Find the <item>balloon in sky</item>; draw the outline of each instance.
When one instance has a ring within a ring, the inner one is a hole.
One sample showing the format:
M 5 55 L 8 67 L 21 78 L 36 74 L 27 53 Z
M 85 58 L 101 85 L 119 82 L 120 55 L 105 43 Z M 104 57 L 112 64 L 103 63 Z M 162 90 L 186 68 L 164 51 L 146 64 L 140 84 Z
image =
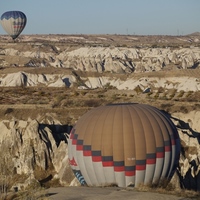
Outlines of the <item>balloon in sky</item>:
M 72 169 L 75 175 L 82 185 L 95 186 L 99 186 L 118 185 L 119 187 L 136 186 L 140 184 L 156 184 L 163 179 L 170 180 L 178 164 L 180 149 L 180 141 L 177 130 L 175 126 L 168 116 L 156 108 L 148 105 L 140 104 L 112 104 L 110 105 L 102 106 L 92 109 L 81 117 L 71 131 L 68 143 L 68 147 L 69 161 Z
M 4 29 L 13 39 L 13 40 L 17 38 L 23 30 L 25 28 L 27 20 L 26 16 L 23 12 L 19 11 L 9 11 L 2 14 L 1 19 L 1 24 Z

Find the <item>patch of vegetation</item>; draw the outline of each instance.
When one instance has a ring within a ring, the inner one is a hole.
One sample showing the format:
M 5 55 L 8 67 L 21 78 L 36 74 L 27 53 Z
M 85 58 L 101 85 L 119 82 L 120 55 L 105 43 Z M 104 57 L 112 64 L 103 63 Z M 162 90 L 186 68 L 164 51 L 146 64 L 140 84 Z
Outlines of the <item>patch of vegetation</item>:
M 101 100 L 95 99 L 90 99 L 85 101 L 84 102 L 84 106 L 89 107 L 96 107 L 101 105 L 102 104 Z
M 97 97 L 100 98 L 105 98 L 105 95 L 103 94 L 98 94 Z
M 164 110 L 168 112 L 169 112 L 170 108 L 174 105 L 173 104 L 167 103 L 165 104 L 161 104 L 160 109 Z
M 175 96 L 177 92 L 177 90 L 175 89 L 173 89 L 170 94 L 169 97 L 171 99 L 173 99 Z
M 15 110 L 12 108 L 7 108 L 4 114 L 7 115 L 5 114 L 9 114 L 13 112 Z
M 181 112 L 184 113 L 188 113 L 188 108 L 185 106 L 181 106 L 180 109 Z
M 104 85 L 104 89 L 116 89 L 116 87 L 112 86 L 109 82 Z
M 190 97 L 193 93 L 193 91 L 188 91 L 186 95 L 186 98 Z
M 142 93 L 144 91 L 140 88 L 139 84 L 138 86 L 134 88 L 134 91 L 138 94 Z
M 164 93 L 165 91 L 165 90 L 163 87 L 159 87 L 157 93 Z
M 181 90 L 178 94 L 177 96 L 178 98 L 182 98 L 185 93 L 185 91 Z
M 143 185 L 145 184 L 140 184 L 136 189 L 137 191 L 148 192 L 154 192 L 162 194 L 173 195 L 186 198 L 190 198 L 198 200 L 200 199 L 200 193 L 195 191 L 182 189 L 176 189 L 175 185 L 168 181 L 164 179 L 157 184 L 149 184 Z
M 48 200 L 47 195 L 48 197 L 47 192 L 45 188 L 40 186 L 40 185 L 37 181 L 33 180 L 32 180 L 28 187 L 22 190 L 12 193 L 9 195 L 7 195 L 6 199 L 19 200 L 39 200 L 37 199 L 43 200 L 47 200 L 47 198 Z
M 154 97 L 156 99 L 160 98 L 159 97 L 159 93 L 157 92 Z

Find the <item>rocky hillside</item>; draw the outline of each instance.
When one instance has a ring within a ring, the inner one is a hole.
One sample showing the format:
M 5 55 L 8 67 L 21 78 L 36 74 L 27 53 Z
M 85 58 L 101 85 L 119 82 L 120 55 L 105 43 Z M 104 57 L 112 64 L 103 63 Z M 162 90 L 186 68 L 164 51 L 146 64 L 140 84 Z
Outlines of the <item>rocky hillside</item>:
M 64 185 L 69 185 L 73 178 L 73 176 L 68 163 L 67 138 L 71 128 L 70 126 L 60 124 L 57 120 L 46 122 L 48 123 L 42 121 L 38 122 L 37 119 L 32 120 L 30 119 L 26 121 L 12 119 L 14 120 L 1 120 L 0 125 L 2 131 L 0 137 L 0 147 L 1 151 L 0 155 L 0 172 L 1 176 L 0 181 L 1 185 L 5 178 L 12 183 L 13 187 L 17 187 L 21 189 L 28 186 L 34 180 L 36 180 L 43 184 L 53 179 Z M 17 180 L 11 180 L 11 177 L 21 177 Z
M 132 90 L 138 86 L 142 89 L 163 87 L 167 89 L 175 89 L 178 91 L 199 91 L 199 64 L 200 60 L 199 39 L 199 35 L 184 36 L 176 37 L 159 36 L 155 37 L 118 36 L 87 36 L 56 36 L 52 35 L 47 37 L 39 36 L 24 36 L 22 42 L 11 43 L 8 39 L 2 36 L 0 42 L 1 46 L 0 51 L 0 87 L 15 86 L 37 86 L 60 87 L 69 87 L 77 84 L 83 88 L 85 87 L 90 89 L 101 88 L 108 84 L 120 90 Z M 77 77 L 77 73 L 80 78 L 84 77 L 82 83 Z M 154 74 L 159 72 L 163 75 Z M 82 72 L 80 76 L 78 72 Z
M 22 189 L 28 185 L 34 180 L 41 184 L 60 184 L 64 185 L 77 184 L 68 163 L 67 140 L 71 128 L 81 115 L 91 108 L 109 103 L 128 102 L 144 103 L 149 104 L 167 112 L 177 127 L 181 140 L 181 155 L 177 172 L 172 181 L 178 188 L 200 190 L 200 151 L 199 147 L 200 139 L 200 130 L 199 126 L 200 108 L 199 100 L 200 94 L 200 71 L 199 67 L 200 57 L 200 36 L 195 34 L 186 36 L 133 36 L 101 35 L 88 36 L 84 35 L 76 36 L 55 35 L 41 36 L 22 36 L 17 42 L 13 43 L 5 36 L 0 36 L 0 127 L 1 131 L 0 138 L 0 190 L 4 184 Z
M 121 43 L 125 44 L 116 44 L 115 38 L 100 37 L 96 37 L 94 41 L 91 41 L 81 37 L 65 37 L 66 41 L 62 42 L 62 38 L 56 37 L 61 42 L 52 42 L 53 35 L 50 39 L 51 42 L 43 41 L 45 42 L 27 42 L 17 43 L 11 43 L 1 42 L 0 55 L 1 67 L 8 67 L 12 66 L 19 67 L 45 67 L 68 68 L 89 72 L 96 72 L 100 73 L 104 72 L 121 73 L 146 72 L 174 69 L 191 69 L 198 68 L 200 59 L 199 40 L 198 38 L 187 37 L 187 40 L 181 37 L 174 39 L 179 40 L 178 44 L 174 43 L 170 44 L 167 39 L 162 43 L 162 39 L 157 45 L 153 44 L 155 38 L 151 38 L 151 44 L 146 43 L 142 46 L 138 46 L 138 41 L 140 38 L 129 37 L 122 38 Z M 97 44 L 103 40 L 108 42 L 106 44 Z M 36 40 L 37 39 L 29 37 L 29 40 Z M 70 40 L 73 43 L 69 45 Z M 37 40 L 41 40 L 40 36 Z M 114 41 L 111 44 L 110 40 Z M 183 40 L 183 45 L 180 41 Z

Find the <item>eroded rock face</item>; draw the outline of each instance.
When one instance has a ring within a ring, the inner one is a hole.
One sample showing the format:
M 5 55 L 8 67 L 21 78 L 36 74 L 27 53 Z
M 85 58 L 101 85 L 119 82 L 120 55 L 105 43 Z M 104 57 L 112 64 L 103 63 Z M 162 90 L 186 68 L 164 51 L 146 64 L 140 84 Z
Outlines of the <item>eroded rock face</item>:
M 60 183 L 64 185 L 69 185 L 73 177 L 71 170 L 68 163 L 67 136 L 70 130 L 70 127 L 59 124 L 59 122 L 54 121 L 55 124 L 48 124 L 40 122 L 40 123 L 36 120 L 30 120 L 26 121 L 18 120 L 6 121 L 8 120 L 4 120 L 0 122 L 0 128 L 1 132 L 0 137 L 0 148 L 1 162 L 0 173 L 3 174 L 5 169 L 10 170 L 10 173 L 23 175 L 24 174 L 37 180 L 37 181 L 41 181 L 47 177 L 59 179 Z M 36 174 L 40 174 L 44 173 L 45 175 L 40 177 Z
M 63 47 L 40 44 L 28 44 L 22 49 L 18 49 L 17 44 L 14 46 L 0 49 L 0 64 L 3 68 L 15 66 L 16 67 L 39 68 L 61 68 L 71 70 L 68 74 L 63 73 L 59 74 L 52 73 L 48 74 L 29 73 L 21 71 L 14 73 L 0 74 L 0 87 L 11 87 L 20 86 L 24 87 L 35 86 L 62 87 L 71 87 L 75 83 L 85 89 L 103 88 L 108 83 L 112 86 L 120 90 L 132 90 L 139 86 L 143 91 L 147 88 L 157 88 L 162 87 L 167 90 L 172 88 L 178 91 L 200 91 L 200 79 L 195 76 L 185 76 L 167 78 L 161 77 L 138 78 L 129 76 L 126 74 L 134 74 L 138 73 L 160 71 L 174 69 L 178 70 L 183 69 L 194 69 L 199 68 L 200 58 L 200 51 L 198 47 L 178 48 L 147 48 L 115 47 L 103 47 L 99 46 L 95 47 L 75 47 L 71 49 L 69 46 Z M 98 72 L 98 78 L 96 75 L 92 77 L 88 76 L 84 81 L 85 85 L 80 85 L 73 73 L 73 71 L 92 72 Z M 127 75 L 127 77 L 122 80 L 111 74 Z M 108 72 L 109 76 L 108 78 L 104 72 Z
M 109 77 L 101 75 L 98 77 L 90 77 L 85 78 L 79 77 L 79 79 L 76 78 L 75 75 L 57 74 L 34 74 L 23 72 L 16 72 L 18 73 L 13 73 L 5 75 L 0 73 L 0 87 L 28 87 L 37 86 L 42 87 L 40 86 L 55 87 L 72 87 L 75 83 L 79 85 L 79 89 L 88 89 L 105 88 L 109 85 L 119 90 L 133 90 L 138 87 L 140 87 L 141 91 L 144 91 L 148 88 L 154 89 L 155 91 L 159 88 L 163 88 L 165 90 L 175 89 L 178 92 L 182 91 L 187 92 L 195 92 L 200 90 L 200 79 L 198 78 L 186 76 L 180 77 L 141 77 L 143 78 L 132 77 L 124 79 L 123 80 L 117 77 Z
M 97 72 L 128 73 L 147 72 L 158 71 L 172 67 L 176 69 L 184 69 L 197 68 L 199 65 L 200 56 L 200 52 L 199 48 L 194 47 L 186 48 L 150 48 L 112 47 L 78 47 L 74 49 L 71 49 L 67 46 L 61 50 L 58 46 L 52 46 L 46 47 L 42 44 L 37 45 L 27 44 L 27 47 L 19 50 L 14 48 L 0 49 L 0 55 L 9 56 L 10 60 L 2 58 L 1 61 L 3 67 L 15 66 L 38 67 L 45 67 L 66 68 L 70 68 L 74 70 L 79 70 L 89 72 Z
M 181 141 L 181 153 L 179 163 L 179 167 L 177 171 L 180 181 L 180 186 L 185 189 L 190 189 L 200 191 L 200 139 L 199 124 L 199 120 L 200 112 L 198 111 L 192 111 L 186 114 L 178 113 L 174 113 L 173 118 L 172 118 L 178 129 L 179 134 Z
M 58 87 L 70 87 L 75 81 L 75 80 L 74 76 L 70 75 L 60 74 L 38 74 L 34 74 L 18 71 L 20 72 L 15 73 L 11 73 L 6 75 L 5 74 L 1 74 L 0 77 L 0 87 L 24 87 L 39 86 Z
M 61 185 L 76 185 L 80 184 L 75 180 L 68 161 L 67 138 L 71 128 L 70 126 L 60 124 L 58 121 L 39 121 L 30 119 L 26 121 L 20 120 L 14 120 L 10 121 L 4 120 L 0 121 L 0 152 L 1 156 L 0 169 L 0 173 L 4 173 L 5 169 L 9 169 L 11 173 L 24 175 L 25 174 L 32 179 L 36 179 L 38 181 L 43 181 L 53 179 L 58 179 Z M 191 189 L 200 191 L 200 134 L 198 130 L 199 128 L 199 121 L 200 111 L 193 111 L 188 113 L 174 113 L 171 117 L 177 127 L 181 141 L 181 152 L 178 169 L 176 174 L 172 180 L 176 187 L 187 189 Z M 44 176 L 38 176 L 38 170 L 40 175 L 45 174 Z
M 63 66 L 67 67 L 73 64 L 76 70 L 89 71 L 94 71 L 99 72 L 103 71 L 119 73 L 145 72 L 155 71 L 159 71 L 161 70 L 170 64 L 177 65 L 178 68 L 186 69 L 187 68 L 195 68 L 198 66 L 199 54 L 200 52 L 198 48 L 186 48 L 180 49 L 160 48 L 148 48 L 144 49 L 128 48 L 116 47 L 112 48 L 96 47 L 82 47 L 72 51 L 68 52 L 67 50 L 60 53 L 57 57 L 59 60 L 63 60 Z M 101 69 L 96 66 L 102 67 Z

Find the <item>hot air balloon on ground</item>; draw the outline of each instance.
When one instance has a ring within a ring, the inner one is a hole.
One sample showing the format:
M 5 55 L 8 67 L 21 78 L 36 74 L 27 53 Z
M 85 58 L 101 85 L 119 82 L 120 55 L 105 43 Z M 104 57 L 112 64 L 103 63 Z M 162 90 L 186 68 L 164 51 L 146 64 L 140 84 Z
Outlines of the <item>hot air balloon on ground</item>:
M 118 185 L 119 187 L 136 186 L 140 184 L 157 184 L 162 179 L 170 179 L 174 172 L 178 163 L 180 148 L 180 142 L 177 130 L 175 126 L 169 118 L 162 112 L 156 108 L 148 105 L 140 104 L 114 104 L 112 105 L 101 106 L 91 110 L 81 117 L 71 131 L 68 143 L 69 162 L 75 175 L 82 185 L 95 186 L 99 186 Z
M 23 30 L 25 28 L 27 20 L 26 16 L 23 12 L 19 11 L 10 11 L 3 13 L 1 17 L 1 24 L 5 31 L 11 36 L 13 40 L 17 38 Z

